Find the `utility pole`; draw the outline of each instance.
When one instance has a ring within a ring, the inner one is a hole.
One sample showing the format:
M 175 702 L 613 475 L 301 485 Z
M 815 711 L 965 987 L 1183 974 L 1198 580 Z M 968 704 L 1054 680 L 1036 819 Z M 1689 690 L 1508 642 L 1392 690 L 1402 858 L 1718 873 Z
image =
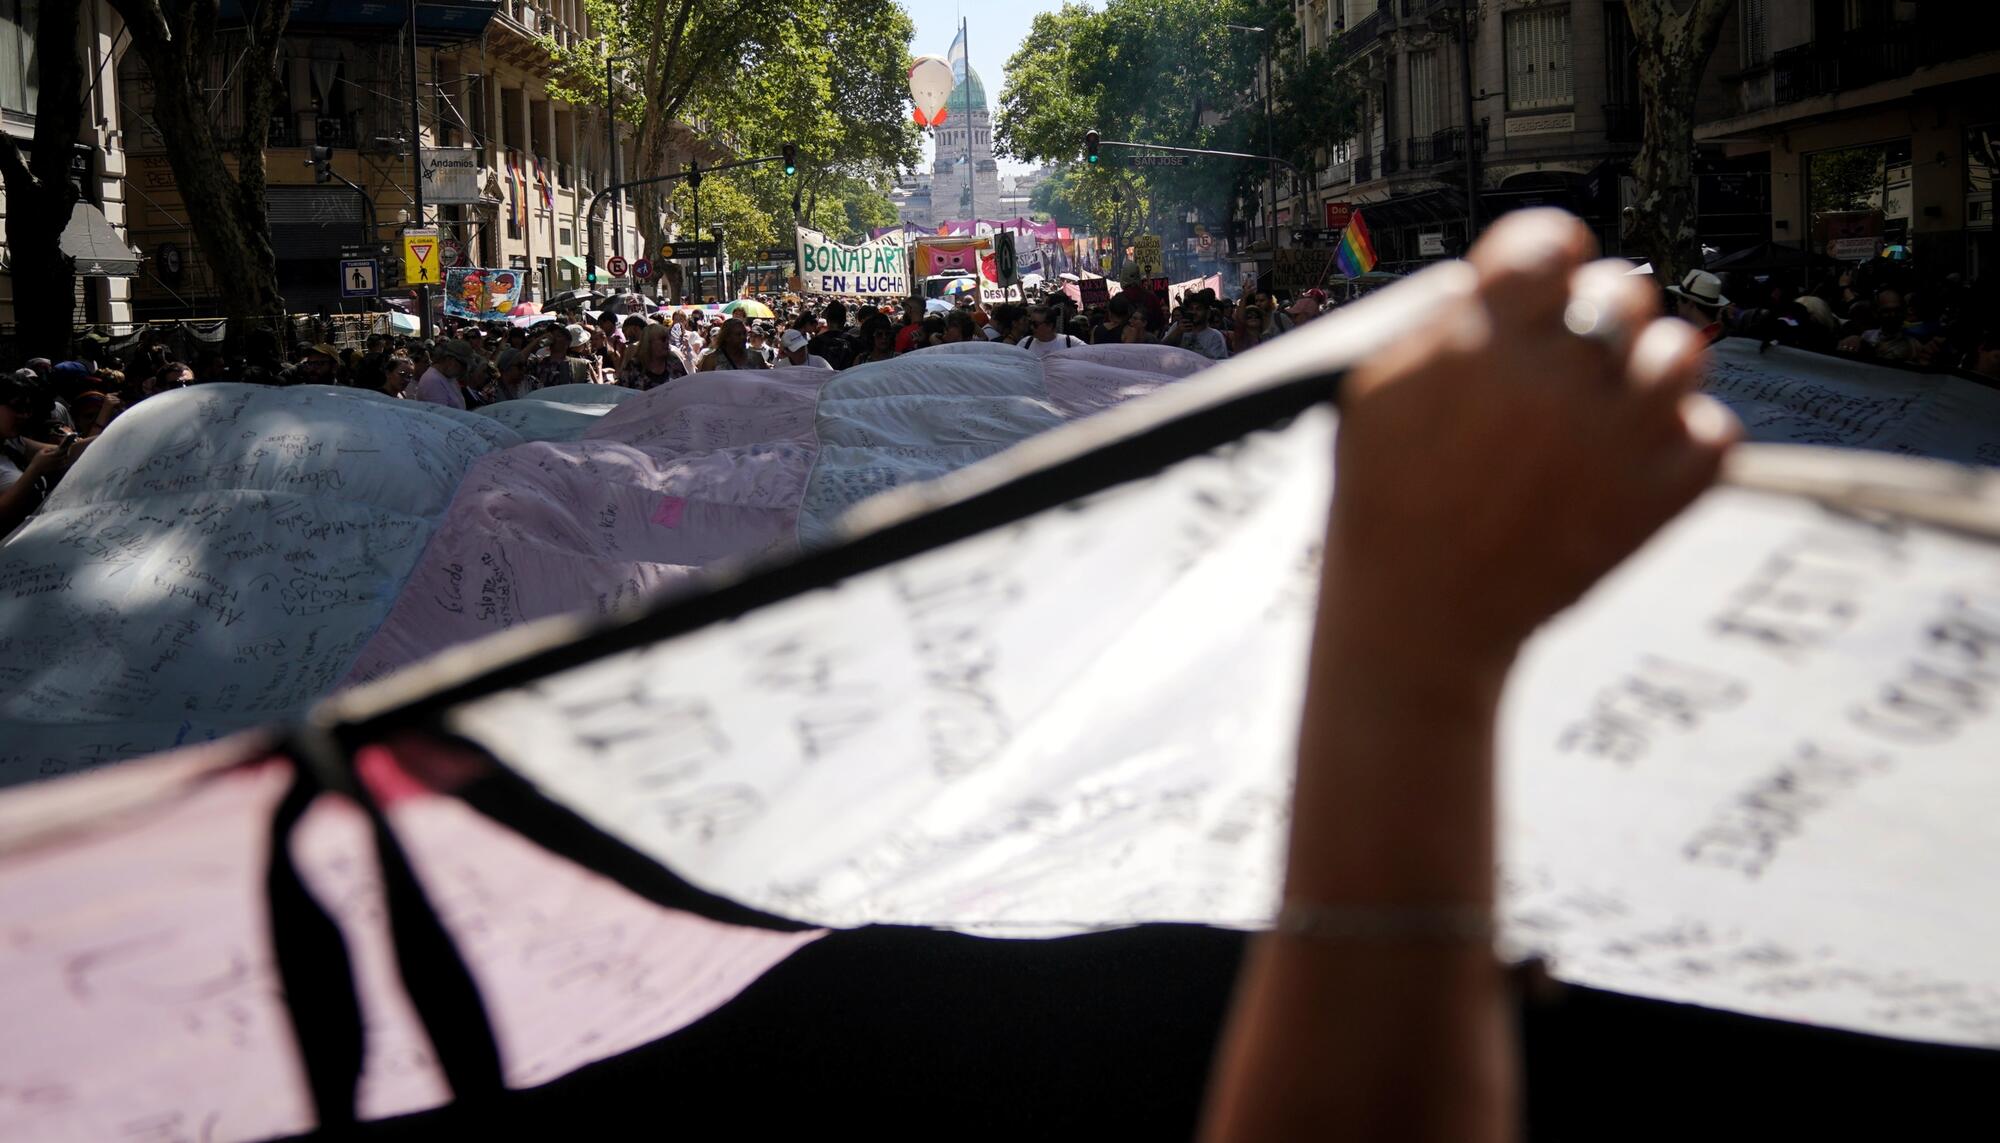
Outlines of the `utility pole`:
M 424 226 L 424 210 L 420 132 L 421 124 L 418 73 L 417 20 L 417 0 L 408 0 L 409 78 L 410 122 L 410 140 L 413 186 L 414 219 L 419 230 Z M 432 336 L 428 285 L 418 284 L 417 293 L 421 338 Z
M 701 178 L 701 170 L 698 157 L 690 159 L 687 177 L 693 203 L 693 231 L 698 243 L 701 230 L 699 200 L 699 190 Z M 694 260 L 694 302 L 701 305 L 703 294 L 703 289 L 701 280 L 703 260 L 697 256 Z
M 620 160 L 616 129 L 615 108 L 616 95 L 613 58 L 606 56 L 606 69 L 607 102 L 606 106 L 608 182 L 614 184 L 621 181 Z M 622 209 L 618 198 L 614 198 L 612 205 L 613 235 L 613 254 L 622 258 Z

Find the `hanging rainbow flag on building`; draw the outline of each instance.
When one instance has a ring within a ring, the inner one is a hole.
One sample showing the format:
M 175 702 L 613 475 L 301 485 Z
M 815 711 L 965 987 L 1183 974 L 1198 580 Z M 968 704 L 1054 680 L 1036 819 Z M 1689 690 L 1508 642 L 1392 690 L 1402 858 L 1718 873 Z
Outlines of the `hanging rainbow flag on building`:
M 1367 228 L 1360 211 L 1356 210 L 1352 214 L 1335 251 L 1335 262 L 1347 278 L 1355 278 L 1373 269 L 1377 262 L 1377 257 Z

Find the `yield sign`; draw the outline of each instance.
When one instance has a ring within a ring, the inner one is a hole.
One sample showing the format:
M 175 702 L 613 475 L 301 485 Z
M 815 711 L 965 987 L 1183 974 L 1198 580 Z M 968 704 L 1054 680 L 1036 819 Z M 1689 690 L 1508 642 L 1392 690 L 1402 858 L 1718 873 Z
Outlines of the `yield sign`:
M 439 236 L 435 230 L 413 231 L 404 232 L 403 243 L 405 267 L 405 283 L 411 285 L 436 284 L 439 280 Z

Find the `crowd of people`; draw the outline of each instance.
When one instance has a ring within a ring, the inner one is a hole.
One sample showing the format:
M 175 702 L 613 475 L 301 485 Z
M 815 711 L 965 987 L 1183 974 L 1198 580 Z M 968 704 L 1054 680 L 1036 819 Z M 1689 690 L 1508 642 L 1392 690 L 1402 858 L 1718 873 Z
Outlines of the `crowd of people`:
M 911 298 L 890 302 L 780 294 L 753 298 L 755 317 L 660 304 L 632 295 L 608 299 L 599 311 L 580 297 L 529 323 L 445 320 L 434 338 L 372 333 L 361 346 L 336 347 L 324 330 L 286 352 L 275 330 L 254 330 L 227 355 L 221 343 L 180 343 L 152 326 L 117 348 L 94 336 L 79 338 L 65 361 L 37 358 L 0 377 L 0 536 L 20 523 L 120 411 L 162 392 L 210 381 L 351 386 L 467 410 L 567 384 L 613 384 L 645 392 L 697 372 L 811 367 L 843 371 L 933 346 L 982 341 L 1016 346 L 1040 356 L 1076 346 L 1143 343 L 1176 346 L 1218 361 L 1242 353 L 1316 318 L 1331 305 L 1317 288 L 1292 294 L 1249 288 L 1227 297 L 1212 289 L 1191 290 L 1169 301 L 1129 278 L 1105 303 L 1080 307 L 1073 286 L 988 305 L 969 293 L 946 301 Z M 1808 291 L 1785 283 L 1785 275 L 1719 275 L 1697 269 L 1662 287 L 1669 310 L 1702 330 L 1708 339 L 1741 336 L 1902 367 L 1953 371 L 1984 383 L 2000 383 L 2000 326 L 1989 301 L 1954 275 L 1926 276 L 1906 262 L 1878 259 L 1830 272 Z
M 1907 260 L 1878 258 L 1813 273 L 1719 274 L 1693 270 L 1677 288 L 1670 288 L 1682 316 L 1708 326 L 1711 336 L 1737 335 L 1816 352 L 1838 354 L 1881 364 L 1937 371 L 1956 371 L 1977 380 L 2000 381 L 2000 313 L 1995 313 L 1991 297 L 1969 286 L 1960 273 L 1934 274 Z

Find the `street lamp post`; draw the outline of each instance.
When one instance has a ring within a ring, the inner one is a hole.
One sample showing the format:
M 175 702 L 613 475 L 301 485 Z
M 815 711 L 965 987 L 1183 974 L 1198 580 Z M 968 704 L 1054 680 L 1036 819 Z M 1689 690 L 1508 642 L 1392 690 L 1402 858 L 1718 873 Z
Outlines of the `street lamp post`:
M 1225 28 L 1233 31 L 1260 34 L 1264 37 L 1263 56 L 1263 90 L 1267 156 L 1275 156 L 1271 73 L 1272 59 L 1272 32 L 1269 27 L 1232 24 L 1224 24 Z M 1267 164 L 1267 232 L 1273 259 L 1278 245 L 1275 201 L 1277 173 L 1275 163 Z

